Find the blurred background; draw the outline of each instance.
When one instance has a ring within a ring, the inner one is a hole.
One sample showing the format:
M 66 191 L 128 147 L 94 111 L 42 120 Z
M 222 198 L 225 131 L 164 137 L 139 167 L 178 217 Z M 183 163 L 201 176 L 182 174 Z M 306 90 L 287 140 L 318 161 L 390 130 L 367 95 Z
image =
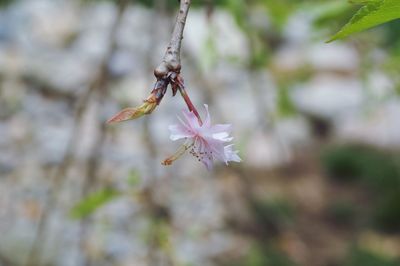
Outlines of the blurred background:
M 325 43 L 359 8 L 345 0 L 320 1 L 314 0 L 194 0 L 187 22 L 182 54 L 182 73 L 194 104 L 201 110 L 204 103 L 209 104 L 213 123 L 233 123 L 235 143 L 244 162 L 227 165 L 218 164 L 210 173 L 188 153 L 168 168 L 159 163 L 176 150 L 180 144 L 169 140 L 168 124 L 174 124 L 185 104 L 179 96 L 172 98 L 170 91 L 153 114 L 137 120 L 110 126 L 104 122 L 122 108 L 139 104 L 147 97 L 154 83 L 153 70 L 161 60 L 170 37 L 178 5 L 176 0 L 99 1 L 79 0 L 2 0 L 0 15 L 0 266 L 60 265 L 65 266 L 109 265 L 128 266 L 393 266 L 400 264 L 400 21 L 392 22 L 341 41 Z

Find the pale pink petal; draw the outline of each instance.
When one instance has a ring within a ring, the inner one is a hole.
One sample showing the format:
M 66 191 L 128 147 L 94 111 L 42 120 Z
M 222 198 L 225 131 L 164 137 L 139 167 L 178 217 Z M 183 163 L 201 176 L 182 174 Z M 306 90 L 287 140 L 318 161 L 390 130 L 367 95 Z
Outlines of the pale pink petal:
M 192 132 L 194 132 L 192 128 L 189 124 L 184 121 L 178 116 L 178 119 L 182 126 L 186 129 Z
M 225 132 L 220 132 L 222 133 L 217 133 L 212 135 L 212 138 L 216 140 L 218 140 L 224 142 L 229 142 L 233 140 L 233 137 L 229 137 L 229 134 Z
M 214 126 L 213 126 L 208 129 L 206 134 L 204 135 L 211 135 L 212 137 L 213 138 L 224 142 L 228 142 L 233 140 L 233 138 L 229 137 L 229 135 L 231 131 L 231 125 L 229 124 L 219 124 Z
M 229 161 L 241 162 L 241 158 L 237 155 L 238 151 L 233 150 L 233 144 L 224 146 L 226 143 L 231 141 L 234 139 L 230 135 L 232 126 L 229 124 L 223 124 L 211 125 L 211 121 L 208 106 L 204 104 L 206 112 L 206 117 L 202 125 L 199 124 L 199 120 L 194 113 L 184 110 L 183 115 L 184 119 L 178 118 L 181 124 L 169 126 L 171 133 L 170 139 L 175 140 L 185 138 L 192 143 L 190 153 L 205 165 L 208 170 L 212 170 L 213 162 L 215 159 L 226 163 L 227 165 Z
M 233 148 L 233 144 L 232 144 L 224 147 L 225 158 L 225 162 L 227 165 L 229 161 L 240 162 L 242 161 L 240 157 L 237 155 L 238 151 L 234 151 Z
M 187 122 L 187 125 L 190 126 L 193 130 L 197 130 L 200 127 L 199 122 L 197 118 L 193 112 L 190 112 L 184 109 L 183 114 Z
M 206 117 L 203 124 L 203 127 L 209 128 L 211 125 L 211 121 L 209 112 L 208 107 L 207 103 L 206 105 L 205 103 L 204 105 L 206 112 Z
M 211 141 L 208 141 L 209 146 L 212 153 L 211 153 L 213 157 L 214 158 L 216 159 L 224 162 L 225 160 L 225 155 L 223 142 L 214 140 L 209 140 Z
M 213 163 L 212 159 L 206 158 L 205 157 L 202 161 L 202 163 L 206 166 L 207 170 L 211 171 L 213 167 Z
M 177 140 L 185 138 L 189 138 L 193 136 L 192 132 L 182 125 L 171 125 L 167 128 L 169 128 L 171 135 L 170 134 L 170 139 L 174 141 Z
M 210 132 L 214 133 L 218 133 L 225 132 L 229 134 L 231 133 L 232 129 L 232 125 L 230 124 L 217 124 L 212 126 L 211 126 L 209 130 L 210 130 Z
M 210 146 L 208 142 L 201 138 L 197 138 L 198 146 L 196 151 L 199 156 L 200 161 L 205 165 L 208 170 L 212 170 L 213 164 L 213 154 Z

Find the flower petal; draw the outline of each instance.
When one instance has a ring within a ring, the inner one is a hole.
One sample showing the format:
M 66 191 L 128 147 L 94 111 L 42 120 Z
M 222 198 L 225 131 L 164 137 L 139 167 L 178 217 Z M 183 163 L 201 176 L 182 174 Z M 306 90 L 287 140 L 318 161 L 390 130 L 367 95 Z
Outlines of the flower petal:
M 234 139 L 231 137 L 229 137 L 231 130 L 232 126 L 229 124 L 219 124 L 212 126 L 208 131 L 210 135 L 211 133 L 212 138 L 222 141 L 227 142 L 231 141 Z
M 198 130 L 198 128 L 200 128 L 199 122 L 197 118 L 193 112 L 190 112 L 186 110 L 184 110 L 183 113 L 184 117 L 187 122 L 187 125 L 191 127 L 190 128 L 194 130 Z
M 207 128 L 211 126 L 211 121 L 209 112 L 208 107 L 207 103 L 206 105 L 205 103 L 204 105 L 206 112 L 206 117 L 203 124 L 204 125 L 202 126 Z
M 213 164 L 213 155 L 211 147 L 208 142 L 204 139 L 199 137 L 196 137 L 194 147 L 194 155 L 205 165 L 208 170 L 212 170 Z
M 183 111 L 183 119 L 179 118 L 180 124 L 169 126 L 171 140 L 176 140 L 185 138 L 187 142 L 193 143 L 188 146 L 184 145 L 184 150 L 190 149 L 190 153 L 206 166 L 208 170 L 212 169 L 214 160 L 218 160 L 226 163 L 227 165 L 229 161 L 241 162 L 241 158 L 237 155 L 238 151 L 233 150 L 233 144 L 223 146 L 234 139 L 230 135 L 232 127 L 230 124 L 223 124 L 211 125 L 211 121 L 209 112 L 208 105 L 204 105 L 206 112 L 206 118 L 201 126 L 199 120 L 194 113 L 186 110 Z M 176 154 L 180 156 L 172 156 L 163 162 L 166 166 L 183 154 L 183 148 L 180 148 Z
M 203 145 L 206 146 L 206 150 L 200 150 L 200 152 L 202 152 L 208 155 L 211 155 L 212 158 L 215 159 L 222 161 L 224 161 L 225 158 L 224 153 L 224 142 L 218 140 L 212 139 L 204 139 L 203 141 L 207 144 Z
M 213 163 L 212 159 L 206 158 L 205 157 L 202 161 L 202 163 L 206 166 L 207 170 L 211 171 L 213 167 Z
M 218 140 L 224 142 L 229 142 L 233 140 L 233 137 L 229 137 L 229 134 L 225 132 L 220 132 L 222 133 L 217 133 L 212 135 L 212 138 L 216 140 Z
M 211 127 L 210 126 L 210 131 L 212 131 L 214 133 L 226 132 L 226 133 L 230 134 L 232 130 L 232 125 L 230 124 L 217 124 L 215 125 Z
M 174 141 L 185 138 L 189 138 L 193 136 L 193 135 L 185 126 L 181 125 L 171 125 L 167 128 L 170 130 L 171 136 L 170 134 L 170 139 Z
M 240 157 L 237 155 L 238 151 L 233 151 L 233 144 L 232 144 L 224 147 L 225 161 L 225 162 L 227 165 L 229 161 L 240 162 L 242 161 Z

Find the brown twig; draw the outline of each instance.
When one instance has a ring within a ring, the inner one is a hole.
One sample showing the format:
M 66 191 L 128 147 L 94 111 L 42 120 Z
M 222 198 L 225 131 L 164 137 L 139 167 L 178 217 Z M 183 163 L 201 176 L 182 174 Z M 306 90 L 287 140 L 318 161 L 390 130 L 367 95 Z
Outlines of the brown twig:
M 155 68 L 154 73 L 157 80 L 150 95 L 141 106 L 134 108 L 126 108 L 121 111 L 108 120 L 107 123 L 112 123 L 125 121 L 135 119 L 145 115 L 151 114 L 160 103 L 166 92 L 169 84 L 172 86 L 173 96 L 175 96 L 177 91 L 179 90 L 187 105 L 189 110 L 193 112 L 197 117 L 201 125 L 201 119 L 196 109 L 189 99 L 184 87 L 182 77 L 180 76 L 181 64 L 181 47 L 183 38 L 183 34 L 191 2 L 191 0 L 180 0 L 180 7 L 170 41 L 161 63 Z
M 181 68 L 181 61 L 180 57 L 181 51 L 181 47 L 186 20 L 189 11 L 191 0 L 180 0 L 180 9 L 177 16 L 172 36 L 162 61 L 156 68 L 154 71 L 154 74 L 158 80 L 159 79 L 165 77 L 170 72 L 179 73 Z

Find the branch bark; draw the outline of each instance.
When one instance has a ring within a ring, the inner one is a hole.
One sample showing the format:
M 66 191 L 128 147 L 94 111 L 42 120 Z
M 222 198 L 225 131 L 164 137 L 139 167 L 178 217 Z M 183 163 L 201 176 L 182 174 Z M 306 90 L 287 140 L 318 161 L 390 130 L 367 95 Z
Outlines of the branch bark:
M 191 4 L 191 0 L 180 0 L 180 8 L 176 20 L 172 36 L 162 61 L 156 68 L 154 71 L 154 74 L 158 80 L 164 77 L 170 72 L 179 73 L 181 69 L 181 61 L 180 57 L 181 51 L 181 47 L 183 36 L 184 29 L 186 24 L 186 19 L 188 15 L 189 9 Z

